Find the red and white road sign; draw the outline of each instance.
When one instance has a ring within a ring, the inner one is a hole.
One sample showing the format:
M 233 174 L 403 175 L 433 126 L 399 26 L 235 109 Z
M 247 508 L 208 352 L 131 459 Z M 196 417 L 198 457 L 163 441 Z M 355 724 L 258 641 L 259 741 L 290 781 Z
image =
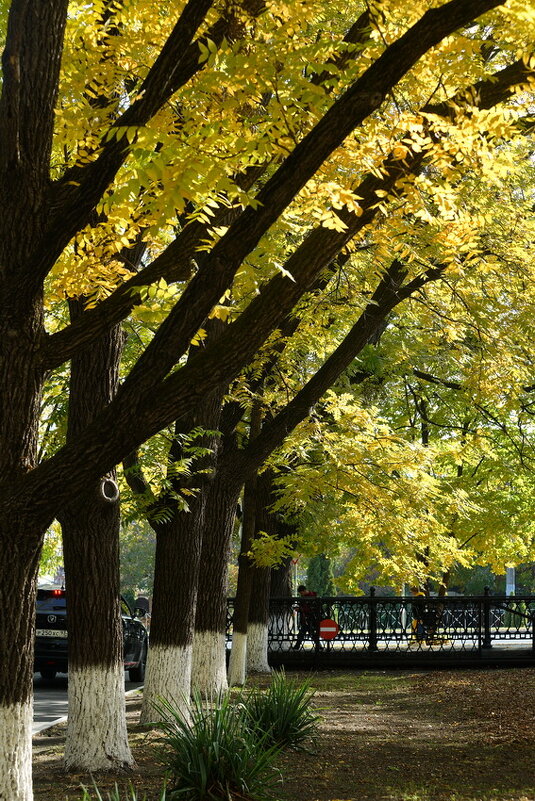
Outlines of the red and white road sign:
M 338 623 L 334 620 L 328 618 L 321 621 L 319 625 L 319 635 L 322 639 L 327 640 L 331 640 L 336 637 L 340 630 Z

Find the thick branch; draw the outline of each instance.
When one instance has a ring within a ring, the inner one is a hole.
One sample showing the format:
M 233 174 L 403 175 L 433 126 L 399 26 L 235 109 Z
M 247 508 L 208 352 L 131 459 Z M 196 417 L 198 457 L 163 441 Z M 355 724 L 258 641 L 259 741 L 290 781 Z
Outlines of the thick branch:
M 139 511 L 146 519 L 155 532 L 159 532 L 161 524 L 161 517 L 158 512 L 166 508 L 166 504 L 155 496 L 150 485 L 145 476 L 139 458 L 137 451 L 133 451 L 123 459 L 123 474 L 127 483 L 133 494 L 135 502 Z
M 44 277 L 72 237 L 86 225 L 92 212 L 128 155 L 130 146 L 126 139 L 108 138 L 104 136 L 101 143 L 101 152 L 97 159 L 84 165 L 78 164 L 67 170 L 61 180 L 53 186 L 51 196 L 51 223 L 45 240 L 39 243 L 38 255 L 33 266 L 39 276 Z M 204 66 L 200 62 L 201 49 L 197 41 L 190 44 L 193 35 L 204 19 L 214 0 L 189 0 L 174 29 L 142 85 L 135 101 L 114 123 L 114 128 L 118 126 L 144 126 L 173 94 Z M 206 35 L 217 45 L 221 43 L 230 24 L 228 20 L 221 19 L 209 29 Z
M 149 482 L 145 478 L 139 459 L 137 451 L 133 451 L 123 459 L 123 472 L 128 485 L 132 492 L 137 496 L 150 496 L 154 499 Z
M 337 146 L 379 105 L 386 92 L 411 68 L 421 55 L 464 21 L 472 18 L 467 8 L 483 10 L 500 4 L 495 0 L 475 3 L 464 0 L 453 0 L 441 8 L 427 12 L 418 23 L 387 49 L 345 93 L 337 100 L 311 132 L 302 140 L 257 196 L 258 207 L 248 207 L 206 257 L 201 267 L 132 370 L 123 388 L 124 393 L 131 389 L 138 394 L 162 379 L 186 350 L 199 325 L 228 287 L 241 263 L 300 190 Z
M 458 390 L 462 390 L 462 385 L 458 382 L 451 381 L 437 377 L 429 373 L 413 368 L 413 373 L 416 377 L 429 383 L 440 385 L 453 389 Z
M 11 4 L 8 21 L 6 44 L 2 59 L 3 75 L 2 95 L 0 99 L 0 175 L 16 171 L 19 193 L 22 188 L 21 183 L 31 180 L 35 190 L 36 184 L 43 190 L 48 174 L 54 122 L 54 109 L 57 92 L 64 33 L 67 15 L 67 0 L 44 3 L 39 0 L 15 0 Z M 17 200 L 15 196 L 9 199 L 16 204 Z
M 180 349 L 169 347 L 181 341 L 176 330 L 189 342 L 189 332 L 195 333 L 205 316 L 205 311 L 221 297 L 230 273 L 234 272 L 237 256 L 243 246 L 238 232 L 243 234 L 246 250 L 258 236 L 261 222 L 266 222 L 262 215 L 249 209 L 243 214 L 238 227 L 234 224 L 232 242 L 224 236 L 208 260 L 210 267 L 208 274 L 201 268 L 196 287 L 204 290 L 198 296 L 193 288 L 184 294 L 193 302 L 177 306 L 186 318 L 184 323 L 170 316 L 170 335 L 160 337 L 157 347 L 149 348 L 148 358 L 140 362 L 132 380 L 128 379 L 118 397 L 94 424 L 79 437 L 78 442 L 64 447 L 48 461 L 23 479 L 18 502 L 52 508 L 65 494 L 65 486 L 75 493 L 89 475 L 100 474 L 121 460 L 126 454 L 173 420 L 190 410 L 218 382 L 232 380 L 251 359 L 255 352 L 312 283 L 319 273 L 362 226 L 369 224 L 376 212 L 375 189 L 384 187 L 384 181 L 368 176 L 363 183 L 368 199 L 364 204 L 361 217 L 353 219 L 349 212 L 340 214 L 349 226 L 343 234 L 323 229 L 312 233 L 289 261 L 295 284 L 279 276 L 271 281 L 227 332 L 220 342 L 162 381 L 159 363 L 165 366 L 176 362 Z M 262 196 L 280 204 L 283 192 L 291 192 L 293 167 L 283 180 L 279 171 Z M 406 174 L 408 164 L 389 159 L 387 182 L 393 189 L 397 177 Z M 442 8 L 463 8 L 467 13 L 466 4 L 455 1 Z M 411 160 L 411 168 L 418 170 L 422 164 L 415 155 Z M 362 113 L 362 105 L 351 114 L 353 119 Z M 303 159 L 309 168 L 312 163 L 305 153 Z M 227 260 L 218 261 L 225 255 L 233 262 L 229 268 Z M 252 233 L 244 224 L 244 219 L 251 222 Z M 47 497 L 39 489 L 47 486 Z M 390 48 L 386 51 L 387 61 L 392 52 Z M 138 370 L 143 363 L 146 372 Z M 411 45 L 416 43 L 409 37 Z
M 360 45 L 361 50 L 370 40 L 371 29 L 370 22 L 370 14 L 368 9 L 366 9 L 347 32 L 343 38 L 343 42 L 354 45 Z M 340 71 L 346 68 L 353 59 L 356 48 L 346 49 L 329 59 L 327 63 L 336 66 Z M 311 78 L 311 82 L 316 85 L 320 85 L 333 78 L 333 74 L 329 70 L 325 70 L 320 73 L 314 74 Z
M 199 238 L 205 237 L 206 231 L 201 223 L 193 223 L 147 268 L 120 287 L 107 299 L 85 314 L 83 319 L 48 338 L 43 347 L 41 355 L 43 367 L 50 369 L 64 362 L 79 347 L 100 334 L 103 329 L 123 319 L 139 301 L 135 289 L 155 281 L 162 277 L 169 281 L 184 280 L 189 274 L 191 260 L 195 254 Z M 505 101 L 534 71 L 527 68 L 524 60 L 520 59 L 485 81 L 480 82 L 457 93 L 451 100 L 425 106 L 421 112 L 444 116 L 449 116 L 462 99 L 469 96 L 473 104 L 480 108 L 489 108 L 494 104 Z M 403 163 L 391 158 L 385 161 L 386 170 L 396 169 L 399 178 L 417 171 L 413 162 Z M 206 306 L 215 304 L 232 280 L 233 270 L 227 280 L 223 275 L 215 291 L 211 293 Z M 199 280 L 200 286 L 190 290 L 188 297 L 210 282 L 210 259 L 203 267 L 204 281 Z M 368 183 L 375 181 L 374 189 L 386 191 L 391 184 L 390 176 L 383 182 L 371 178 Z M 196 322 L 182 339 L 189 342 L 198 326 Z M 355 191 L 360 196 L 367 190 L 367 179 Z M 177 317 L 185 326 L 186 320 L 177 310 Z M 177 345 L 173 353 L 178 357 L 180 353 Z
M 230 210 L 231 220 L 220 221 L 220 217 L 229 215 L 229 210 L 225 205 L 216 210 L 211 223 L 206 224 L 194 219 L 154 261 L 138 274 L 133 276 L 94 308 L 88 310 L 83 318 L 45 339 L 40 355 L 43 368 L 47 370 L 57 367 L 69 358 L 75 350 L 94 338 L 104 328 L 122 320 L 142 300 L 136 290 L 164 278 L 167 283 L 189 280 L 193 272 L 192 261 L 196 255 L 199 244 L 209 238 L 211 226 L 232 223 L 240 213 L 236 210 Z M 353 44 L 364 44 L 369 35 L 369 15 L 366 10 L 345 35 L 342 42 Z M 251 188 L 256 180 L 264 173 L 268 164 L 252 166 L 236 177 L 236 182 L 242 190 Z M 329 62 L 343 70 L 355 55 L 355 51 L 344 50 L 331 58 Z M 310 82 L 319 84 L 333 77 L 326 71 L 318 75 L 313 75 Z M 260 13 L 264 6 L 260 0 L 254 9 L 250 0 L 250 12 Z
M 311 409 L 351 363 L 381 325 L 390 312 L 403 300 L 409 297 L 426 284 L 440 277 L 442 270 L 430 270 L 424 275 L 402 286 L 402 282 L 406 273 L 401 262 L 394 261 L 376 289 L 368 305 L 344 340 L 325 362 L 318 371 L 296 395 L 292 401 L 271 420 L 265 424 L 260 435 L 247 446 L 236 458 L 232 466 L 233 472 L 243 471 L 243 476 L 248 475 L 251 470 L 257 469 L 274 450 L 281 445 L 288 434 L 309 415 Z

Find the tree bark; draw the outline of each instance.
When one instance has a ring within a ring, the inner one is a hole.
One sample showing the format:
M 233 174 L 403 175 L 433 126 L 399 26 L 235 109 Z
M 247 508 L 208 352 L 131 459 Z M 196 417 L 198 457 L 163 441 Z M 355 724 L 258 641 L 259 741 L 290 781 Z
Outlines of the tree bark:
M 269 607 L 271 568 L 250 564 L 249 568 L 252 578 L 251 585 L 252 589 L 249 605 L 247 667 L 247 672 L 256 673 L 263 673 L 270 672 L 268 661 L 268 639 Z M 270 507 L 274 500 L 273 491 L 273 471 L 268 469 L 261 474 L 258 481 L 258 489 L 256 501 L 256 532 L 263 531 L 275 538 L 278 534 L 278 519 L 271 511 Z
M 293 561 L 291 556 L 286 558 L 278 565 L 271 569 L 270 596 L 274 598 L 292 597 L 294 594 L 292 570 Z M 281 535 L 285 537 L 290 536 L 295 542 L 297 538 L 295 528 L 296 527 L 284 524 L 286 532 Z
M 0 600 L 3 609 L 12 611 L 1 616 L 0 625 L 0 634 L 3 643 L 10 645 L 3 648 L 3 658 L 0 664 L 0 801 L 31 801 L 32 795 L 31 768 L 32 761 L 33 677 L 33 662 L 35 603 L 35 591 L 41 540 L 37 533 L 28 528 L 28 520 L 18 521 L 2 515 L 0 526 L 0 563 L 5 566 L 0 587 Z
M 207 498 L 202 545 L 201 570 L 197 603 L 193 655 L 192 688 L 210 696 L 227 688 L 226 653 L 226 602 L 228 561 L 237 505 L 243 481 L 236 481 L 232 473 L 217 469 Z
M 33 506 L 17 507 L 15 502 L 20 482 L 26 474 L 36 468 L 42 376 L 35 364 L 34 355 L 43 334 L 42 293 L 21 285 L 16 276 L 17 261 L 26 259 L 30 240 L 39 233 L 38 225 L 26 219 L 26 227 L 20 233 L 24 240 L 14 244 L 5 226 L 10 217 L 0 197 L 0 213 L 5 225 L 0 224 L 0 356 L 0 555 L 2 573 L 0 584 L 0 601 L 6 613 L 0 616 L 0 640 L 2 644 L 0 663 L 0 801 L 28 801 L 32 798 L 31 775 L 31 733 L 33 698 L 33 660 L 36 581 L 43 535 L 53 518 L 49 512 L 36 521 Z M 26 187 L 20 186 L 21 195 L 28 202 Z
M 232 626 L 232 640 L 228 676 L 229 686 L 243 686 L 246 678 L 246 662 L 248 627 L 248 615 L 251 591 L 252 573 L 250 567 L 248 555 L 255 533 L 256 494 L 257 474 L 255 470 L 252 475 L 245 481 L 243 496 L 243 512 L 240 548 L 238 559 L 238 574 Z
M 65 764 L 68 770 L 89 772 L 125 768 L 134 764 L 127 738 L 124 685 L 123 634 L 120 612 L 119 549 L 120 512 L 118 502 L 103 501 L 99 485 L 89 488 L 86 494 L 68 506 L 61 515 L 69 629 L 69 680 L 68 687 L 69 715 L 65 751 Z
M 252 576 L 252 588 L 249 607 L 247 665 L 247 673 L 269 673 L 271 669 L 268 662 L 268 642 L 269 606 L 271 569 L 267 567 L 252 566 L 251 570 Z
M 204 510 L 204 498 L 200 497 L 192 504 L 190 512 L 174 509 L 171 520 L 156 527 L 156 551 L 151 626 L 151 643 L 149 651 L 141 716 L 141 723 L 157 722 L 161 716 L 158 710 L 159 699 L 164 699 L 186 715 L 189 703 L 191 674 L 191 657 Z
M 168 458 L 168 481 L 173 491 L 163 490 L 147 511 L 147 518 L 156 533 L 156 547 L 150 647 L 141 716 L 141 721 L 145 723 L 158 720 L 161 716 L 157 708 L 162 697 L 185 714 L 189 704 L 192 664 L 192 653 L 206 501 L 212 479 L 212 471 L 220 444 L 218 435 L 214 433 L 218 429 L 222 400 L 226 387 L 220 384 L 188 415 L 175 423 L 175 432 Z M 188 444 L 191 449 L 199 448 L 199 455 L 193 458 L 189 477 L 176 472 L 176 464 L 185 455 L 182 440 L 195 429 L 204 429 L 202 436 L 197 436 Z M 205 322 L 206 339 L 202 346 L 218 338 L 226 325 L 216 318 Z M 136 477 L 127 472 L 127 479 L 132 489 L 142 493 L 149 489 L 145 481 L 136 487 Z M 188 494 L 182 497 L 188 502 L 188 510 L 181 508 L 180 495 L 185 489 Z M 189 355 L 197 349 L 193 345 Z
M 238 576 L 233 618 L 232 643 L 229 668 L 229 685 L 234 686 L 242 686 L 245 682 L 248 627 L 248 620 L 252 575 L 250 560 L 248 555 L 256 532 L 257 490 L 258 477 L 256 469 L 245 479 L 243 498 L 243 513 L 240 549 L 238 560 Z M 249 433 L 250 437 L 258 434 L 261 428 L 262 412 L 260 404 L 256 401 L 252 407 Z
M 175 438 L 169 457 L 169 474 L 173 476 L 173 466 L 183 452 L 178 437 L 181 427 L 186 434 L 194 428 L 205 428 L 207 433 L 193 443 L 210 451 L 193 461 L 191 478 L 187 480 L 175 475 L 171 482 L 176 493 L 186 487 L 194 495 L 188 495 L 189 510 L 181 509 L 177 500 L 164 491 L 148 519 L 156 534 L 156 549 L 151 627 L 151 641 L 141 716 L 141 721 L 145 723 L 159 720 L 161 716 L 158 709 L 160 699 L 164 699 L 187 715 L 190 696 L 193 640 L 206 501 L 211 481 L 210 471 L 218 450 L 218 437 L 213 434 L 218 424 L 223 388 L 219 387 L 188 419 L 176 423 Z M 157 510 L 165 510 L 165 519 L 157 520 Z M 216 329 L 221 325 L 219 321 L 214 321 Z
M 120 611 L 120 579 L 119 556 L 120 508 L 118 499 L 110 500 L 103 497 L 101 480 L 89 484 L 85 492 L 63 508 L 58 517 L 62 527 L 69 628 L 69 713 L 65 752 L 65 765 L 68 770 L 88 772 L 126 768 L 133 764 L 127 736 L 124 686 L 123 635 Z M 117 389 L 119 365 L 124 339 L 120 327 L 116 327 L 93 347 L 85 349 L 72 360 L 71 369 L 67 440 L 75 439 L 113 397 Z M 72 318 L 83 314 L 83 301 L 70 301 Z M 116 477 L 113 471 L 106 477 L 114 482 Z

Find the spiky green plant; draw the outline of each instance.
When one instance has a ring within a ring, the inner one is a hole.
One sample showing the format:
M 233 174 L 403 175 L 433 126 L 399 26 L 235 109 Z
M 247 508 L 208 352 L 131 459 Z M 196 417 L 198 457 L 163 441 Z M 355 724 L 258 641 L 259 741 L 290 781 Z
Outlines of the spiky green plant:
M 283 671 L 277 671 L 273 675 L 269 688 L 265 691 L 255 687 L 248 695 L 244 704 L 248 725 L 262 737 L 264 742 L 282 747 L 301 747 L 305 740 L 311 738 L 316 734 L 320 717 L 310 706 L 314 693 L 308 682 L 298 683 L 287 679 Z
M 273 761 L 281 747 L 267 742 L 267 737 L 260 737 L 248 727 L 244 704 L 233 702 L 229 695 L 221 694 L 211 703 L 204 702 L 198 693 L 192 700 L 188 718 L 179 710 L 162 700 L 156 707 L 161 720 L 159 726 L 163 734 L 162 743 L 159 753 L 161 761 L 172 777 L 168 791 L 168 798 L 183 801 L 233 801 L 237 799 L 261 800 L 270 798 L 273 785 L 279 778 L 279 774 L 273 767 Z

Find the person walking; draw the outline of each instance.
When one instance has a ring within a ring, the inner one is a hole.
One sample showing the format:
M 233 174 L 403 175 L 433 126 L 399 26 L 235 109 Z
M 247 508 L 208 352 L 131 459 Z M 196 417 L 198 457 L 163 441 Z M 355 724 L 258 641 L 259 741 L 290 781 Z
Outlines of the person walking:
M 319 608 L 317 603 L 312 599 L 317 598 L 317 593 L 307 589 L 305 585 L 301 585 L 296 589 L 302 599 L 295 608 L 298 612 L 298 634 L 297 639 L 293 647 L 294 650 L 299 650 L 307 634 L 314 641 L 316 648 L 319 648 Z
M 426 637 L 426 632 L 423 620 L 424 616 L 425 602 L 425 594 L 416 586 L 411 587 L 411 593 L 414 599 L 411 605 L 412 618 L 411 631 L 411 639 L 420 642 L 424 641 Z

